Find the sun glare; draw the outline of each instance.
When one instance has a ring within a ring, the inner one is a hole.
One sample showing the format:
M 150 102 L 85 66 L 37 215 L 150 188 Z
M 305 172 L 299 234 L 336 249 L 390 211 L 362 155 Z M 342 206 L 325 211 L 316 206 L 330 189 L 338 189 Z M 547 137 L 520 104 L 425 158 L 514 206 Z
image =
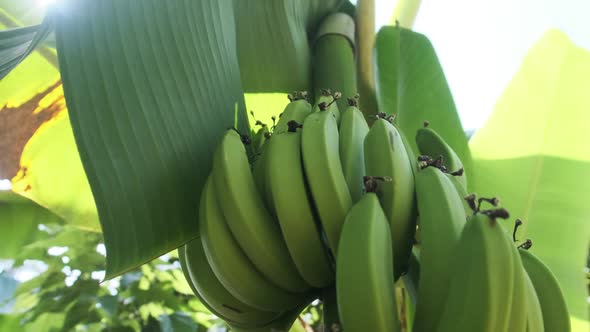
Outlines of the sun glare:
M 45 8 L 49 7 L 50 6 L 55 4 L 58 0 L 37 0 L 37 3 L 40 7 Z
M 0 179 L 0 191 L 5 190 L 10 190 L 12 189 L 11 182 L 9 179 Z

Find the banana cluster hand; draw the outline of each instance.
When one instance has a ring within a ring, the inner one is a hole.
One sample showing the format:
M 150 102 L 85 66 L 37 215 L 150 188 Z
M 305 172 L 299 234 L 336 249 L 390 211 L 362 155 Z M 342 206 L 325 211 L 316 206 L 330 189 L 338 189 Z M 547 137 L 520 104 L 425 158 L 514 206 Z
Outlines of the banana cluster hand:
M 474 194 L 468 195 L 462 164 L 454 151 L 432 128 L 419 129 L 416 140 L 421 155 L 416 158 L 401 131 L 392 124 L 393 117 L 381 113 L 370 128 L 357 106 L 357 96 L 350 98 L 345 112 L 338 111 L 339 94 L 325 89 L 314 106 L 310 105 L 304 92 L 294 93 L 275 126 L 263 126 L 250 140 L 232 129 L 227 131 L 216 149 L 213 169 L 201 195 L 198 224 L 199 236 L 179 249 L 181 266 L 195 293 L 210 311 L 225 320 L 236 331 L 283 331 L 289 328 L 301 310 L 326 289 L 335 289 L 341 329 L 347 331 L 402 331 L 402 325 L 412 326 L 412 331 L 569 332 L 569 317 L 559 285 L 549 269 L 528 250 L 531 241 L 515 246 L 516 223 L 512 238 L 495 219 L 509 217 L 496 198 L 477 198 Z M 409 299 L 416 312 L 407 318 L 395 297 L 395 281 L 402 275 L 409 276 L 400 280 L 415 292 Z M 247 143 L 257 145 L 255 149 L 245 149 Z M 249 158 L 247 151 L 255 151 L 255 158 Z
M 421 154 L 418 158 L 419 171 L 415 174 L 416 194 L 419 218 L 418 225 L 419 241 L 415 246 L 419 251 L 419 276 L 415 313 L 412 332 L 438 331 L 499 331 L 546 332 L 571 331 L 569 316 L 562 293 L 556 279 L 548 268 L 528 250 L 532 243 L 529 239 L 516 247 L 516 231 L 522 222 L 517 220 L 511 237 L 496 219 L 509 217 L 508 211 L 497 207 L 500 201 L 496 198 L 477 198 L 475 194 L 467 194 L 466 178 L 461 162 L 452 148 L 425 122 L 425 127 L 418 130 L 415 140 Z M 486 210 L 482 205 L 492 205 Z

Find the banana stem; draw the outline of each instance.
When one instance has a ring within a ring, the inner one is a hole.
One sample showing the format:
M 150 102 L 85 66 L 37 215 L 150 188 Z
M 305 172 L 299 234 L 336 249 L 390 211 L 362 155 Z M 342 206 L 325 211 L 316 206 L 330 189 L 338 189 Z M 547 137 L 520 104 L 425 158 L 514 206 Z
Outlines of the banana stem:
M 331 332 L 339 332 L 343 331 L 339 316 L 337 301 L 336 288 L 334 287 L 327 287 L 322 290 L 323 312 L 324 331 Z
M 368 120 L 378 112 L 374 84 L 374 78 L 372 62 L 372 55 L 375 36 L 375 0 L 359 0 L 357 6 L 357 33 L 356 33 L 358 56 L 357 66 L 358 78 L 358 91 L 360 95 L 359 103 L 360 109 Z

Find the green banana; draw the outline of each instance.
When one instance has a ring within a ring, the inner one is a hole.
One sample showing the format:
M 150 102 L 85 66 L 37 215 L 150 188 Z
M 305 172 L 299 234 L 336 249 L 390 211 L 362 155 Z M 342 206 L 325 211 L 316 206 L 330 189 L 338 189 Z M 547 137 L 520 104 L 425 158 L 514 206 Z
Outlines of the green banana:
M 207 260 L 200 235 L 184 246 L 179 248 L 179 259 L 187 280 L 193 291 L 205 306 L 213 313 L 226 321 L 243 326 L 251 327 L 264 326 L 278 317 L 281 313 L 261 311 L 250 306 L 237 299 L 229 292 L 224 287 L 216 276 Z
M 232 332 L 276 332 L 299 331 L 292 328 L 299 315 L 308 304 L 312 300 L 309 300 L 291 310 L 287 311 L 282 314 L 277 318 L 271 322 L 263 326 L 251 328 L 242 326 L 229 322 L 230 327 Z
M 253 151 L 257 154 L 261 152 L 264 144 L 267 139 L 267 138 L 270 133 L 270 131 L 267 125 L 262 125 L 262 126 L 252 137 L 251 143 Z
M 453 260 L 455 248 L 459 240 L 466 221 L 466 217 L 462 201 L 450 179 L 441 171 L 434 167 L 426 167 L 417 173 L 415 179 L 417 201 L 419 214 L 420 244 L 420 277 L 418 289 L 418 298 L 413 332 L 434 331 L 444 310 L 445 301 L 448 295 L 451 272 L 448 267 L 448 262 Z
M 336 13 L 328 16 L 323 20 L 318 29 L 313 47 L 312 62 L 312 78 L 316 103 L 319 98 L 318 93 L 323 89 L 330 89 L 341 92 L 344 97 L 353 97 L 357 92 L 356 65 L 354 57 L 355 27 L 355 22 L 349 15 L 342 13 Z M 345 98 L 337 101 L 339 110 L 344 110 L 347 106 Z M 338 115 L 336 120 L 340 122 Z
M 375 193 L 369 192 L 362 197 L 350 210 L 344 223 L 337 258 L 336 280 L 337 300 L 340 317 L 344 331 L 383 331 L 394 332 L 400 330 L 400 326 L 396 302 L 394 297 L 395 291 L 393 272 L 393 262 L 391 234 L 388 221 Z
M 394 257 L 394 271 L 396 280 L 407 268 L 407 263 L 410 255 L 415 229 L 416 209 L 415 190 L 412 161 L 408 159 L 408 154 L 400 134 L 396 128 L 385 119 L 376 119 L 365 138 L 364 145 L 366 176 L 383 176 L 390 177 L 392 181 L 380 183 L 377 192 L 384 211 L 390 223 Z
M 227 221 L 222 212 L 222 207 L 216 193 L 217 189 L 210 176 L 205 185 L 200 207 L 199 229 L 201 233 L 204 250 L 208 261 L 214 273 L 224 287 L 235 297 L 246 304 L 263 311 L 280 311 L 291 309 L 299 304 L 305 298 L 305 294 L 297 294 L 286 291 L 267 280 L 256 268 L 241 249 L 228 226 Z
M 333 94 L 331 90 L 327 89 L 321 91 L 321 95 L 317 98 L 313 108 L 313 112 L 318 112 L 325 111 L 332 114 L 336 120 L 338 126 L 340 125 L 341 113 L 336 101 L 342 98 L 340 92 L 334 92 Z
M 289 95 L 290 103 L 288 103 L 284 111 L 281 113 L 278 121 L 274 127 L 272 135 L 281 134 L 287 131 L 289 121 L 293 120 L 300 124 L 302 123 L 306 116 L 310 114 L 312 107 L 306 99 L 307 92 L 303 91 L 300 92 L 296 91 L 293 95 Z M 253 174 L 257 188 L 264 201 L 266 207 L 273 218 L 277 220 L 277 213 L 271 192 L 268 171 L 268 153 L 263 152 L 272 144 L 270 139 L 267 139 L 259 154 L 259 158 L 255 161 L 253 169 Z
M 288 132 L 274 134 L 268 150 L 268 175 L 275 208 L 284 239 L 295 264 L 304 280 L 311 285 L 318 288 L 325 287 L 333 281 L 333 273 L 330 267 L 330 261 L 324 248 L 316 222 L 310 200 L 308 196 L 301 157 L 301 132 L 294 128 L 295 132 Z
M 342 164 L 342 168 L 353 203 L 359 200 L 364 192 L 363 181 L 363 176 L 365 175 L 364 154 L 364 139 L 370 129 L 363 115 L 358 108 L 355 101 L 351 99 L 351 105 L 346 109 L 342 115 L 339 131 L 339 139 L 340 159 Z
M 223 203 L 222 209 L 226 222 L 239 245 L 259 271 L 274 284 L 290 292 L 303 292 L 311 288 L 300 276 L 290 256 L 287 248 L 282 238 L 280 230 L 266 208 L 257 190 L 239 134 L 232 130 L 228 130 L 224 136 L 215 153 L 212 176 L 218 201 Z
M 406 136 L 403 132 L 398 130 L 398 132 L 400 136 L 406 151 L 408 155 L 408 159 L 411 163 L 413 175 L 415 177 L 420 167 L 419 163 L 416 163 L 417 157 L 416 157 L 412 148 Z
M 504 238 L 510 250 L 512 257 L 514 277 L 513 281 L 513 289 L 511 297 L 511 303 L 506 304 L 510 307 L 509 316 L 505 331 L 526 332 L 527 326 L 527 313 L 529 309 L 529 306 L 526 281 L 525 277 L 526 273 L 523 267 L 520 256 L 512 238 L 511 238 L 506 234 Z
M 460 159 L 451 146 L 449 146 L 439 134 L 431 128 L 425 125 L 425 127 L 418 129 L 416 136 L 416 143 L 421 154 L 430 156 L 434 158 L 442 157 L 443 167 L 444 165 L 449 172 L 454 172 L 459 170 L 463 170 L 462 175 L 455 176 L 455 178 L 466 190 L 467 186 L 467 180 L 463 165 Z
M 346 215 L 352 204 L 351 198 L 342 169 L 339 153 L 339 136 L 337 124 L 334 114 L 324 110 L 322 111 L 314 112 L 305 119 L 301 136 L 301 145 L 304 169 L 314 203 L 333 255 L 336 256 L 343 222 Z
M 439 135 L 425 123 L 425 127 L 418 129 L 415 139 L 420 153 L 426 157 L 430 157 L 434 159 L 442 156 L 442 166 L 444 166 L 447 171 L 447 175 L 455 187 L 461 198 L 468 196 L 466 177 L 461 160 L 459 158 L 452 148 L 445 142 L 443 138 Z M 472 210 L 465 200 L 462 200 L 463 207 L 467 215 L 471 214 Z
M 531 280 L 536 292 L 541 307 L 545 332 L 567 332 L 571 331 L 570 319 L 564 297 L 558 282 L 556 278 L 548 267 L 537 257 L 527 250 L 523 249 L 519 249 L 523 265 Z
M 436 331 L 441 332 L 474 332 L 509 332 L 504 329 L 509 313 L 514 274 L 511 250 L 505 239 L 507 235 L 492 213 L 476 213 L 467 221 L 456 248 L 454 262 L 448 267 L 452 269 L 446 305 Z
M 462 183 L 462 182 L 458 180 L 456 176 L 449 174 L 445 174 L 450 180 L 451 182 L 454 186 L 458 194 L 461 198 L 463 198 L 467 197 L 469 193 L 468 193 L 466 188 Z M 466 199 L 461 199 L 464 210 L 466 215 L 471 215 L 473 212 Z
M 526 283 L 526 294 L 528 303 L 527 312 L 527 332 L 545 332 L 543 315 L 540 303 L 535 289 L 533 285 L 532 281 L 528 275 L 525 270 L 524 275 Z
M 290 95 L 290 103 L 286 106 L 285 110 L 281 113 L 278 121 L 274 129 L 273 134 L 281 134 L 287 132 L 289 129 L 289 122 L 294 121 L 298 123 L 298 124 L 302 124 L 305 118 L 310 114 L 312 110 L 312 106 L 306 99 L 307 94 L 304 90 L 303 92 L 296 92 L 292 95 Z

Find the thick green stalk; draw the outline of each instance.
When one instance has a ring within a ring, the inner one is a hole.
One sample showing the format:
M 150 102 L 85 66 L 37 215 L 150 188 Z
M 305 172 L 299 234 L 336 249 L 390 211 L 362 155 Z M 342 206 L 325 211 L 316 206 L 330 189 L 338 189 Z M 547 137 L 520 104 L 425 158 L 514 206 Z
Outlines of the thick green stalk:
M 333 93 L 337 91 L 342 93 L 342 97 L 337 102 L 340 113 L 348 106 L 347 102 L 347 98 L 352 97 L 357 93 L 357 83 L 355 70 L 356 66 L 354 56 L 354 20 L 346 14 L 342 13 L 336 13 L 325 18 L 317 32 L 313 48 L 313 95 L 316 102 L 322 89 L 331 89 Z
M 358 62 L 357 60 L 358 89 L 360 96 L 359 107 L 367 119 L 371 119 L 378 111 L 378 109 L 375 92 L 372 54 L 375 36 L 375 0 L 358 0 L 357 9 L 357 26 L 356 37 Z

